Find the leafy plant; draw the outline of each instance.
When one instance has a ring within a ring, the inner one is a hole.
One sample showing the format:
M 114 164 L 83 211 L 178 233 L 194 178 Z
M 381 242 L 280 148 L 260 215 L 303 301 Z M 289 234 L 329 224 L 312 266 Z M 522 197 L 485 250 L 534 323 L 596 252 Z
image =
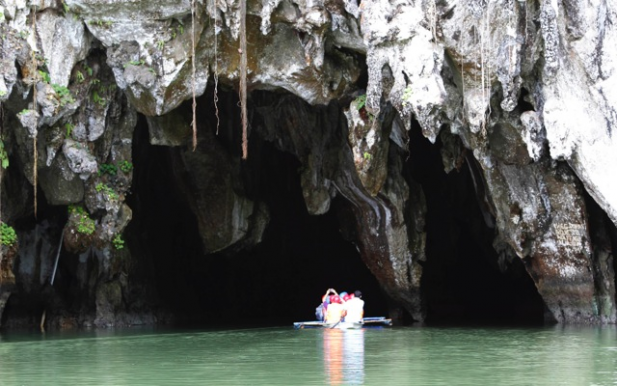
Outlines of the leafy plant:
M 0 97 L 1 97 L 5 96 L 7 92 L 4 90 L 0 90 Z
M 39 70 L 38 71 L 38 72 L 44 82 L 49 84 L 50 82 L 51 84 L 51 79 L 49 73 L 45 71 Z
M 71 137 L 72 132 L 74 128 L 74 125 L 72 123 L 68 122 L 65 125 L 66 133 L 66 137 L 69 138 Z
M 100 96 L 98 92 L 95 89 L 92 93 L 92 101 L 100 106 L 104 106 L 106 104 L 106 100 Z
M 3 140 L 1 138 L 0 140 L 0 165 L 2 169 L 7 169 L 9 165 L 9 161 L 8 154 L 6 151 Z
M 70 12 L 70 8 L 69 7 L 66 3 L 67 2 L 63 2 L 62 4 L 63 8 L 65 14 Z
M 86 64 L 84 64 L 84 68 L 89 76 L 92 76 L 93 74 L 93 69 Z
M 27 114 L 32 110 L 29 109 L 24 109 L 18 113 L 18 115 L 22 115 Z
M 165 41 L 161 39 L 162 40 L 158 40 L 157 45 L 157 47 L 160 49 L 158 50 L 163 50 L 163 49 L 165 45 Z
M 117 168 L 114 164 L 110 164 L 104 163 L 99 166 L 99 175 L 106 174 L 108 174 L 114 176 L 117 174 Z
M 366 94 L 365 94 L 358 96 L 355 100 L 355 104 L 357 109 L 360 110 L 365 107 L 366 102 L 366 98 L 367 98 Z
M 119 166 L 121 170 L 125 173 L 129 173 L 133 168 L 133 165 L 130 161 L 124 160 L 125 161 L 121 161 Z
M 142 59 L 138 60 L 132 60 L 128 62 L 123 65 L 123 68 L 127 68 L 129 65 L 136 66 L 144 65 L 145 63 L 146 62 Z
M 76 74 L 76 78 L 79 83 L 82 83 L 85 79 L 84 74 L 80 71 L 78 70 Z
M 102 27 L 104 26 L 109 28 L 110 27 L 113 25 L 113 21 L 109 20 L 105 21 L 106 20 L 96 20 L 92 22 L 92 23 L 100 27 Z
M 95 223 L 93 219 L 91 219 L 85 209 L 81 206 L 70 205 L 68 208 L 70 214 L 76 217 L 75 223 L 78 233 L 89 235 L 93 234 L 95 230 Z
M 364 152 L 363 156 L 365 160 L 371 160 L 372 156 L 369 152 Z
M 412 86 L 407 86 L 404 91 L 402 97 L 403 103 L 402 101 L 402 106 L 405 107 L 408 105 L 409 105 L 410 101 L 413 91 L 411 87 Z
M 58 85 L 56 84 L 52 84 L 52 87 L 56 93 L 59 99 L 61 107 L 67 104 L 68 103 L 73 103 L 74 99 L 70 91 L 67 87 Z
M 98 192 L 102 192 L 108 196 L 109 200 L 116 200 L 118 199 L 118 195 L 112 188 L 105 184 L 101 182 L 99 182 L 95 187 L 96 191 Z
M 0 245 L 13 246 L 17 241 L 17 236 L 15 231 L 12 227 L 8 225 L 3 222 L 0 222 Z
M 115 249 L 120 250 L 124 248 L 124 245 L 125 243 L 120 234 L 118 234 L 113 238 L 112 242 L 115 248 Z

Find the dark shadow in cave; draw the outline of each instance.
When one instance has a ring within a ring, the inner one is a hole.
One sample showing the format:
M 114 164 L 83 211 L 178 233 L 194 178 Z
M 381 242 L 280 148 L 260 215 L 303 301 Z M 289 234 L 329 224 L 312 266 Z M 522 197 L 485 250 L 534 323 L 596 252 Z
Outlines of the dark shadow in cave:
M 176 321 L 217 325 L 261 325 L 290 324 L 294 321 L 315 320 L 314 311 L 326 289 L 332 287 L 340 291 L 362 290 L 366 303 L 365 312 L 367 316 L 386 315 L 386 304 L 378 283 L 363 263 L 354 245 L 344 239 L 338 229 L 336 208 L 343 203 L 335 199 L 329 212 L 320 216 L 309 215 L 304 204 L 298 171 L 301 165 L 294 156 L 277 150 L 271 143 L 262 141 L 255 133 L 250 136 L 249 163 L 250 177 L 244 182 L 253 184 L 247 189 L 254 200 L 264 201 L 270 209 L 271 220 L 261 243 L 250 250 L 204 255 L 195 217 L 176 186 L 172 169 L 169 155 L 178 149 L 149 145 L 146 121 L 141 119 L 135 132 L 133 193 L 128 202 L 135 214 L 128 230 L 127 242 L 135 258 L 151 271 L 160 307 L 170 312 Z M 229 149 L 235 135 L 223 134 L 215 138 Z M 200 114 L 214 112 L 206 97 L 200 99 Z M 240 132 L 235 118 L 232 129 L 221 124 L 220 131 Z M 215 123 L 214 116 L 198 117 Z M 235 99 L 227 94 L 222 100 Z
M 427 311 L 427 324 L 453 323 L 458 324 L 539 324 L 543 323 L 544 303 L 520 260 L 516 258 L 508 264 L 505 272 L 501 272 L 498 263 L 499 256 L 492 246 L 495 231 L 485 223 L 476 196 L 468 162 L 476 162 L 468 156 L 459 169 L 445 173 L 441 155 L 441 136 L 432 144 L 421 133 L 418 123 L 414 121 L 410 133 L 410 155 L 407 165 L 411 177 L 422 185 L 426 197 L 427 207 L 426 229 L 427 235 L 426 248 L 427 260 L 423 268 L 422 289 Z

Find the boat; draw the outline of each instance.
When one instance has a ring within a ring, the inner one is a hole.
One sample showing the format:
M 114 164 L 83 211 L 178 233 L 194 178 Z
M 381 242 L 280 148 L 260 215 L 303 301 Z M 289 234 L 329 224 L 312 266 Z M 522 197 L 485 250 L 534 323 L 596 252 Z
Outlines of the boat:
M 325 328 L 348 329 L 359 329 L 369 327 L 375 327 L 392 326 L 392 320 L 385 317 L 365 317 L 362 322 L 347 322 L 343 321 L 336 323 L 330 323 L 315 321 L 294 322 L 294 329 L 317 328 Z

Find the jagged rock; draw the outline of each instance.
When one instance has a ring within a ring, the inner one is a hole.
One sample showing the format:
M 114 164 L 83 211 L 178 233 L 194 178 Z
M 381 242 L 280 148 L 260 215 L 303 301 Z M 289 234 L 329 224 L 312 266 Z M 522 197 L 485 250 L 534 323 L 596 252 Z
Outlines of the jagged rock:
M 176 176 L 183 192 L 197 217 L 200 234 L 206 252 L 211 253 L 224 250 L 238 243 L 250 246 L 251 241 L 257 243 L 261 239 L 261 235 L 269 219 L 269 215 L 266 208 L 247 198 L 242 192 L 242 185 L 238 178 L 239 168 L 238 159 L 231 158 L 215 140 L 213 133 L 208 129 L 199 130 L 200 135 L 196 150 L 180 149 L 173 156 L 174 169 L 187 171 Z
M 171 112 L 160 117 L 147 117 L 150 137 L 150 143 L 154 145 L 169 146 L 180 146 L 186 144 L 193 134 L 189 123 L 185 121 L 182 115 L 174 111 Z
M 61 16 L 54 10 L 48 10 L 39 13 L 37 23 L 37 33 L 40 38 L 42 54 L 46 62 L 52 84 L 56 84 L 64 87 L 68 86 L 72 71 L 75 64 L 85 58 L 90 48 L 90 37 L 86 34 L 83 22 L 69 14 Z
M 63 152 L 68 162 L 69 167 L 74 173 L 79 175 L 81 179 L 85 179 L 91 175 L 98 172 L 98 164 L 95 157 L 91 153 L 85 144 L 70 139 L 66 139 L 63 148 Z
M 13 270 L 14 262 L 19 246 L 18 240 L 13 245 L 9 246 L 5 245 L 0 245 L 0 319 L 0 327 L 1 325 L 2 315 L 7 301 L 12 292 L 15 288 L 15 276 Z
M 53 205 L 67 205 L 81 202 L 84 197 L 84 188 L 83 181 L 79 178 L 74 173 L 69 167 L 67 160 L 63 155 L 58 155 L 53 163 L 39 173 L 38 180 L 48 202 Z
M 364 106 L 359 106 L 359 101 L 354 99 L 345 114 L 347 119 L 349 130 L 348 141 L 352 149 L 355 168 L 364 187 L 371 195 L 376 196 L 382 188 L 386 178 L 388 168 L 387 161 L 389 145 L 389 134 L 387 129 L 392 123 L 383 125 L 383 120 L 377 119 L 365 110 Z
M 430 142 L 440 142 L 446 172 L 469 170 L 485 226 L 496 234 L 492 244 L 500 255 L 497 265 L 505 271 L 515 258 L 521 259 L 553 317 L 560 322 L 615 323 L 614 266 L 607 229 L 589 224 L 582 186 L 616 226 L 617 222 L 617 186 L 609 165 L 617 164 L 617 147 L 612 130 L 616 125 L 617 51 L 609 44 L 617 39 L 616 10 L 599 0 L 554 2 L 498 1 L 383 2 L 266 0 L 249 2 L 245 26 L 241 26 L 240 1 L 207 2 L 191 1 L 66 0 L 63 17 L 56 2 L 46 0 L 37 7 L 37 34 L 30 30 L 32 5 L 15 0 L 2 2 L 0 74 L 0 100 L 4 108 L 3 127 L 14 127 L 6 141 L 25 181 L 34 182 L 35 168 L 47 200 L 51 204 L 85 203 L 100 227 L 88 244 L 74 240 L 72 250 L 86 251 L 93 244 L 101 277 L 111 273 L 109 240 L 125 228 L 132 211 L 123 203 L 131 185 L 132 133 L 139 112 L 147 116 L 152 144 L 177 147 L 169 151 L 177 178 L 197 218 L 206 253 L 246 249 L 260 242 L 269 220 L 268 208 L 245 193 L 238 158 L 218 145 L 206 122 L 198 121 L 200 141 L 195 154 L 184 148 L 190 134 L 188 109 L 177 109 L 184 101 L 203 94 L 215 75 L 220 88 L 237 88 L 241 70 L 247 72 L 251 129 L 300 160 L 302 193 L 309 214 L 329 212 L 334 196 L 341 195 L 348 204 L 349 235 L 385 292 L 421 321 L 424 316 L 420 289 L 426 239 L 424 227 L 427 211 L 422 188 L 405 175 L 403 164 L 414 118 Z M 127 286 L 108 276 L 109 284 L 90 283 L 90 297 L 101 311 L 88 322 L 112 325 L 127 305 L 120 302 Z M 130 171 L 99 175 L 99 166 L 122 164 Z M 245 27 L 249 52 L 237 51 L 241 28 Z M 294 93 L 263 101 L 258 90 Z M 21 209 L 8 208 L 11 216 L 27 216 L 24 203 L 16 203 Z M 366 90 L 364 110 L 350 100 Z M 39 79 L 44 66 L 49 70 L 51 85 Z M 248 68 L 240 69 L 240 55 L 247 55 Z M 30 270 L 31 255 L 23 260 L 26 272 Z M 62 99 L 67 90 L 74 100 Z

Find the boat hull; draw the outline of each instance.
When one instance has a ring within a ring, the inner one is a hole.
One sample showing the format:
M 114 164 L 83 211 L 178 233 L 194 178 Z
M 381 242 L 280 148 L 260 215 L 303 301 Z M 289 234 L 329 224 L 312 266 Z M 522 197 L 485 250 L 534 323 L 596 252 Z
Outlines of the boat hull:
M 362 322 L 347 322 L 343 321 L 338 323 L 328 323 L 316 321 L 294 322 L 294 329 L 317 328 L 325 328 L 348 329 L 358 329 L 370 327 L 375 327 L 392 326 L 392 320 L 384 317 L 370 317 L 368 318 L 364 318 Z

